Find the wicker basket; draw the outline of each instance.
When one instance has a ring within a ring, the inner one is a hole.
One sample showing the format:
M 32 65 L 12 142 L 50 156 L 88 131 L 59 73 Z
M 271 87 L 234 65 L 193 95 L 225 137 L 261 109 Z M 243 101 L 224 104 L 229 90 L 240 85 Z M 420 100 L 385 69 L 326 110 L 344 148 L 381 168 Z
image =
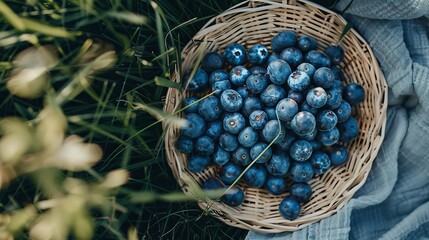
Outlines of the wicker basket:
M 238 185 L 244 187 L 245 195 L 245 201 L 241 206 L 234 208 L 221 203 L 208 200 L 199 202 L 200 207 L 205 210 L 209 204 L 213 215 L 227 224 L 233 226 L 265 233 L 274 233 L 298 230 L 329 216 L 335 213 L 348 202 L 355 192 L 364 184 L 384 137 L 386 118 L 387 96 L 387 88 L 383 75 L 369 45 L 352 29 L 344 38 L 341 44 L 345 51 L 345 59 L 341 66 L 345 74 L 347 82 L 357 82 L 363 85 L 367 94 L 364 102 L 360 104 L 353 114 L 358 120 L 361 130 L 357 139 L 347 145 L 350 155 L 347 165 L 333 168 L 323 175 L 310 181 L 313 191 L 312 199 L 302 207 L 301 217 L 293 221 L 286 220 L 279 214 L 278 207 L 280 202 L 288 193 L 278 196 L 273 196 L 262 189 L 247 188 L 241 181 Z M 192 69 L 199 54 L 199 46 L 203 41 L 207 48 L 206 51 L 222 51 L 230 43 L 235 42 L 242 43 L 247 49 L 258 42 L 270 47 L 271 38 L 284 29 L 290 29 L 298 33 L 313 36 L 318 40 L 319 47 L 323 49 L 328 45 L 336 42 L 346 23 L 342 17 L 333 12 L 311 2 L 299 0 L 252 0 L 241 3 L 212 19 L 201 29 L 183 51 L 183 69 Z M 180 133 L 178 129 L 164 126 L 166 131 L 165 146 L 169 164 L 175 177 L 185 193 L 192 194 L 195 184 L 201 185 L 204 180 L 216 175 L 216 168 L 212 166 L 203 172 L 195 174 L 188 171 L 186 167 L 186 155 L 180 153 L 174 146 L 176 140 Z M 181 100 L 187 95 L 174 89 L 169 89 L 166 99 L 165 109 L 170 113 L 179 108 Z M 176 76 L 180 73 L 177 69 Z

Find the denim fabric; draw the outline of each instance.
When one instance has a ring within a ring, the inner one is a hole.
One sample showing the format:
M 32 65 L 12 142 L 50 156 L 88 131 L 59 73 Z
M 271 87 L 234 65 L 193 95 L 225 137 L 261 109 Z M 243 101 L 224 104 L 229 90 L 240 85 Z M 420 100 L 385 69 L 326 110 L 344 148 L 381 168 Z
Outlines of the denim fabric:
M 296 232 L 266 235 L 253 232 L 249 232 L 246 240 L 273 239 L 409 239 L 429 239 L 429 17 L 429 0 L 354 0 L 345 16 L 369 43 L 380 64 L 389 86 L 389 104 L 385 139 L 366 182 L 349 202 L 337 214 Z M 341 0 L 337 6 L 339 10 L 343 9 L 350 0 Z

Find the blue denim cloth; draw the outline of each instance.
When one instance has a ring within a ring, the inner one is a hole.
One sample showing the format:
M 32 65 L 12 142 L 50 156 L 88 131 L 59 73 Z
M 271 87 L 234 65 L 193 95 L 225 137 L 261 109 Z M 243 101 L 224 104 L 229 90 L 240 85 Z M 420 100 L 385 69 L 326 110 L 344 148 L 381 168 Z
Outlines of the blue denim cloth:
M 364 37 L 371 46 L 382 68 L 389 86 L 389 104 L 385 139 L 366 182 L 349 202 L 336 214 L 297 232 L 267 235 L 251 232 L 247 236 L 246 240 L 273 239 L 424 239 L 429 239 L 429 0 L 354 0 L 345 16 Z M 341 0 L 337 6 L 340 11 L 350 0 Z

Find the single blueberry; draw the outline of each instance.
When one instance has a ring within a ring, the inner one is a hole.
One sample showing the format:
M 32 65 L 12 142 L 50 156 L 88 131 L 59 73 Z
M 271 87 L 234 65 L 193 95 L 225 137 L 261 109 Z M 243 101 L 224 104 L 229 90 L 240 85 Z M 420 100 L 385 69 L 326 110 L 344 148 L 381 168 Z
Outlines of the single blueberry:
M 342 92 L 345 87 L 344 83 L 339 80 L 334 80 L 334 82 L 331 88 L 329 89 L 335 89 L 341 92 L 339 93 L 343 93 Z
M 183 100 L 183 107 L 186 108 L 184 111 L 186 114 L 192 113 L 196 113 L 198 112 L 198 108 L 199 102 L 195 103 L 199 99 L 196 97 L 190 97 Z
M 205 125 L 207 125 L 206 129 L 205 134 L 206 135 L 210 137 L 215 141 L 219 139 L 220 135 L 224 132 L 223 128 L 223 124 L 221 120 L 216 120 L 214 121 L 209 122 Z
M 214 96 L 220 97 L 224 90 L 231 89 L 231 85 L 229 81 L 227 80 L 222 80 L 220 81 L 214 82 L 214 84 L 212 86 L 212 92 L 215 92 Z
M 263 129 L 266 124 L 268 121 L 268 117 L 266 113 L 264 111 L 260 110 L 255 110 L 257 111 L 252 112 L 249 117 L 249 123 L 252 128 L 257 129 Z
M 239 86 L 241 87 L 237 87 L 236 91 L 239 93 L 243 100 L 244 100 L 250 96 L 252 96 L 253 95 L 247 87 L 248 86 Z
M 224 185 L 219 179 L 215 178 L 209 178 L 203 182 L 203 189 L 206 190 L 214 190 L 223 189 L 224 187 Z
M 321 150 L 322 146 L 320 142 L 315 140 L 316 141 L 310 141 L 310 143 L 312 147 L 313 151 L 317 151 Z
M 251 75 L 247 78 L 246 83 L 247 88 L 252 92 L 252 93 L 257 94 L 261 93 L 268 85 L 268 80 L 266 75 L 256 74 L 258 75 Z
M 286 48 L 295 46 L 297 42 L 297 37 L 294 31 L 287 30 L 279 33 L 274 37 L 273 38 L 271 42 L 271 49 L 275 52 L 280 52 L 284 49 Z
M 282 176 L 286 175 L 289 169 L 290 165 L 290 160 L 286 153 L 278 151 L 274 153 L 269 161 L 266 165 L 266 168 L 269 173 L 274 176 Z
M 245 183 L 252 187 L 257 188 L 261 188 L 264 184 L 267 176 L 267 172 L 264 166 L 256 165 L 252 165 L 244 174 L 244 179 Z
M 305 62 L 307 62 L 313 65 L 316 69 L 322 67 L 330 67 L 331 63 L 331 61 L 329 57 L 324 53 L 320 51 L 316 50 L 310 50 L 305 56 Z
M 229 113 L 225 114 L 223 121 L 223 127 L 225 131 L 231 134 L 237 134 L 245 127 L 246 123 L 245 118 L 240 113 L 236 112 L 232 113 Z
M 279 59 L 280 59 L 280 55 L 276 53 L 272 53 L 274 54 L 270 54 L 267 62 L 269 64 L 273 61 Z
M 222 55 L 219 54 L 214 52 L 210 52 L 205 55 L 202 61 L 202 68 L 208 72 L 212 72 L 216 70 L 224 68 L 224 61 Z
M 264 185 L 266 190 L 270 193 L 274 195 L 278 195 L 282 194 L 286 192 L 287 186 L 285 179 L 283 177 L 279 177 L 268 175 L 266 179 L 265 185 Z
M 314 116 L 314 115 L 309 112 L 303 111 L 301 111 L 295 115 L 291 122 L 291 128 L 294 132 L 295 133 L 300 136 L 306 135 L 312 132 L 316 126 L 316 120 Z
M 264 163 L 268 161 L 271 158 L 272 154 L 272 150 L 266 143 L 262 142 L 257 142 L 250 150 L 250 154 L 252 161 L 255 160 L 260 154 L 261 155 L 259 158 L 256 162 L 257 163 Z M 265 150 L 265 149 L 267 150 L 263 153 L 262 152 Z
M 298 106 L 296 102 L 292 99 L 288 98 L 284 98 L 279 102 L 278 103 L 276 107 L 277 114 L 280 120 L 285 121 L 291 121 L 296 114 L 298 113 Z
M 181 136 L 176 140 L 176 144 L 175 145 L 178 150 L 183 153 L 188 154 L 192 152 L 193 152 L 193 141 L 192 139 L 185 136 Z
M 231 83 L 235 85 L 236 86 L 241 86 L 245 84 L 246 83 L 246 79 L 251 75 L 251 72 L 245 68 L 246 67 L 239 65 L 241 66 L 236 66 L 231 70 L 229 80 L 230 78 Z
M 223 112 L 221 107 L 220 104 L 219 98 L 218 98 L 214 96 L 208 96 L 208 97 L 204 99 L 199 102 L 198 111 L 199 115 L 205 120 L 208 121 L 212 121 L 218 119 L 219 119 Z
M 290 187 L 290 193 L 291 197 L 298 201 L 300 203 L 304 203 L 309 201 L 312 195 L 312 190 L 311 186 L 307 183 L 293 183 Z
M 305 98 L 304 94 L 300 91 L 289 90 L 287 96 L 287 98 L 293 99 L 298 105 L 302 104 L 305 100 Z
M 228 89 L 222 92 L 220 99 L 220 104 L 223 109 L 228 112 L 235 112 L 241 109 L 243 101 L 243 100 L 240 94 L 234 90 L 230 89 Z
M 286 130 L 286 132 L 285 136 L 281 142 L 275 145 L 277 148 L 278 149 L 282 151 L 286 151 L 289 152 L 290 148 L 295 141 L 297 137 L 296 136 L 293 131 Z
M 347 101 L 350 105 L 354 105 L 358 104 L 364 100 L 365 96 L 365 91 L 363 87 L 360 84 L 356 83 L 351 83 L 347 85 L 343 91 L 343 99 Z
M 212 72 L 209 78 L 209 83 L 212 87 L 215 82 L 216 82 L 224 80 L 229 80 L 229 74 L 224 70 L 217 70 L 213 72 Z
M 333 129 L 329 131 L 319 132 L 317 136 L 317 140 L 324 146 L 331 146 L 338 142 L 338 141 L 340 138 L 339 128 L 335 127 Z
M 258 97 L 250 96 L 249 97 L 245 99 L 243 103 L 242 110 L 243 115 L 248 116 L 246 117 L 250 116 L 251 113 L 257 110 L 262 110 L 264 106 L 262 102 Z
M 336 125 L 338 121 L 338 119 L 335 113 L 331 110 L 324 110 L 320 111 L 316 118 L 316 125 L 319 131 L 329 131 L 333 129 Z
M 258 137 L 258 132 L 253 128 L 249 126 L 247 127 L 245 127 L 238 135 L 238 140 L 239 142 L 242 146 L 250 148 L 251 147 L 258 142 L 259 136 Z
M 199 155 L 209 155 L 213 153 L 215 148 L 215 144 L 213 140 L 210 137 L 206 136 L 203 135 L 195 140 L 194 147 L 194 151 Z
M 316 71 L 316 69 L 312 64 L 308 63 L 301 63 L 297 68 L 297 70 L 307 73 L 307 75 L 311 78 L 309 79 L 313 78 L 314 74 Z
M 267 69 L 263 67 L 259 66 L 255 66 L 253 67 L 249 70 L 251 73 L 252 74 L 263 74 L 261 75 L 267 74 Z
M 331 161 L 326 153 L 319 151 L 315 151 L 317 152 L 314 152 L 309 161 L 313 166 L 315 174 L 322 174 L 326 172 L 330 169 L 331 165 Z
M 344 51 L 340 46 L 336 45 L 331 45 L 326 48 L 324 52 L 331 59 L 331 63 L 334 65 L 338 65 L 339 64 L 343 61 L 344 57 Z
M 344 78 L 344 74 L 342 70 L 337 66 L 331 66 L 331 70 L 332 70 L 335 76 L 335 80 L 343 81 L 345 77 Z
M 300 107 L 300 108 L 301 111 L 305 111 L 310 113 L 314 115 L 317 115 L 318 111 L 318 109 L 311 106 L 306 102 L 306 101 L 302 103 Z
M 280 143 L 283 139 L 285 135 L 285 129 L 283 125 L 281 123 L 280 126 L 277 120 L 270 120 L 265 126 L 262 131 L 262 135 L 265 141 L 269 143 L 273 141 L 275 139 L 277 140 L 273 143 Z M 276 138 L 279 134 L 279 136 L 277 139 Z
M 314 128 L 314 129 L 311 133 L 304 135 L 300 136 L 300 140 L 301 139 L 311 142 L 309 141 L 313 141 L 316 138 L 318 130 L 316 129 L 318 128 Z M 316 124 L 317 126 L 317 123 Z
M 240 166 L 232 162 L 229 162 L 227 163 L 221 167 L 219 174 L 219 176 L 223 183 L 227 184 L 228 185 L 232 184 L 239 177 L 243 170 Z
M 266 107 L 264 110 L 264 111 L 267 115 L 268 117 L 268 121 L 273 120 L 277 120 L 276 108 L 274 107 Z
M 348 157 L 347 149 L 343 146 L 339 145 L 334 145 L 332 148 L 332 150 L 329 155 L 331 162 L 332 165 L 335 166 L 343 165 L 347 161 Z
M 276 106 L 278 102 L 282 99 L 286 97 L 286 92 L 284 88 L 279 86 L 275 84 L 271 84 L 261 93 L 260 97 L 261 101 L 267 106 Z
M 291 68 L 288 63 L 280 59 L 276 60 L 274 60 L 270 62 L 267 68 L 267 74 L 269 77 L 270 81 L 274 83 L 274 84 L 281 85 L 285 84 L 289 76 L 292 72 Z
M 335 79 L 335 76 L 331 69 L 326 67 L 321 67 L 316 70 L 313 77 L 313 84 L 316 86 L 318 86 L 326 89 L 332 87 L 333 84 Z
M 315 38 L 313 37 L 307 36 L 303 36 L 299 38 L 297 45 L 298 49 L 302 51 L 300 52 L 306 53 L 312 50 L 317 50 L 318 44 Z
M 251 159 L 249 149 L 242 146 L 239 146 L 232 154 L 232 159 L 235 163 L 239 165 L 246 166 L 250 164 L 251 163 Z
M 229 206 L 234 207 L 236 207 L 240 205 L 244 202 L 245 195 L 242 189 L 239 188 L 235 186 L 234 186 L 226 192 L 222 197 L 222 202 Z
M 322 88 L 321 87 L 317 87 L 309 90 L 306 97 L 306 100 L 309 105 L 315 108 L 319 108 L 323 107 L 326 103 L 328 99 L 327 100 L 327 95 L 326 91 Z
M 238 146 L 239 145 L 237 137 L 234 135 L 224 132 L 219 138 L 219 146 L 224 150 L 228 152 L 231 152 L 235 150 Z
M 334 112 L 337 116 L 338 120 L 338 123 L 342 123 L 346 121 L 350 118 L 352 109 L 349 103 L 343 100 L 339 106 L 334 110 Z
M 293 182 L 306 182 L 313 178 L 314 174 L 314 170 L 312 164 L 307 161 L 303 161 L 305 162 L 294 162 L 294 165 L 293 163 L 289 172 L 290 177 Z
M 326 90 L 328 101 L 327 99 L 326 107 L 332 110 L 338 108 L 342 101 L 341 91 L 337 89 L 331 89 L 333 88 Z
M 292 47 L 290 47 L 283 50 L 280 55 L 280 58 L 288 63 L 291 68 L 296 68 L 297 66 L 303 62 L 303 56 L 301 52 L 301 51 L 296 48 Z
M 269 56 L 268 48 L 261 44 L 257 44 L 253 46 L 252 46 L 249 51 L 248 54 L 248 59 L 249 63 L 257 65 L 260 65 L 266 62 Z
M 181 131 L 184 136 L 194 139 L 200 137 L 204 132 L 206 127 L 204 119 L 199 115 L 195 113 L 191 113 L 184 116 L 185 121 L 186 119 L 186 123 L 185 125 L 181 127 Z
M 212 156 L 213 162 L 218 165 L 220 166 L 224 165 L 229 161 L 231 157 L 230 153 L 224 150 L 220 147 L 217 147 L 214 152 Z
M 282 216 L 286 219 L 290 220 L 294 220 L 299 217 L 299 216 L 301 212 L 301 207 L 299 203 L 294 199 L 289 197 L 287 197 L 283 199 L 279 206 L 279 211 Z
M 294 72 L 289 76 L 287 81 L 290 88 L 295 91 L 302 91 L 306 89 L 310 86 L 311 80 L 310 82 L 310 78 L 307 73 L 298 70 Z
M 358 123 L 356 119 L 352 117 L 351 117 L 344 122 L 337 125 L 340 132 L 340 135 L 339 140 L 342 142 L 350 142 L 354 140 L 359 134 L 359 128 Z
M 292 145 L 290 149 L 290 156 L 295 160 L 299 162 L 302 162 L 308 160 L 312 154 L 313 150 L 311 145 L 308 141 L 304 140 L 296 140 Z
M 183 79 L 184 79 L 185 86 L 187 85 L 186 89 L 188 92 L 195 93 L 203 92 L 208 86 L 208 74 L 203 70 L 204 69 L 198 68 L 191 80 L 190 78 L 192 74 L 186 74 Z
M 210 158 L 209 156 L 197 155 L 191 155 L 188 159 L 188 170 L 194 173 L 200 172 L 204 170 L 209 166 L 210 162 Z
M 226 47 L 223 55 L 226 60 L 226 62 L 233 66 L 245 64 L 244 63 L 247 57 L 247 54 L 244 47 L 240 44 L 236 43 L 232 43 Z

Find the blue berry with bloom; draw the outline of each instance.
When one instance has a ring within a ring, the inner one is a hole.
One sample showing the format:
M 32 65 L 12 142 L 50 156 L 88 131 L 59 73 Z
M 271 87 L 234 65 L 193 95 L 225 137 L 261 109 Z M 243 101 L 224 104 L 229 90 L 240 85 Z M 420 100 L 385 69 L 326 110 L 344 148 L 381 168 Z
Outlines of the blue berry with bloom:
M 218 165 L 220 166 L 224 165 L 229 162 L 230 158 L 231 160 L 231 156 L 230 152 L 228 152 L 224 150 L 220 147 L 217 147 L 214 152 L 212 156 L 213 162 Z
M 316 69 L 312 64 L 308 63 L 304 63 L 306 62 L 302 63 L 297 67 L 297 70 L 307 73 L 307 75 L 311 78 L 313 78 L 314 73 L 316 72 Z
M 251 147 L 258 142 L 259 136 L 258 137 L 258 132 L 253 128 L 249 126 L 246 126 L 238 135 L 238 140 L 239 142 L 242 146 L 250 148 Z
M 279 151 L 275 151 L 268 163 L 266 164 L 266 168 L 269 173 L 274 176 L 282 176 L 286 175 L 290 167 L 290 160 L 286 153 Z
M 194 147 L 194 152 L 200 155 L 210 155 L 214 152 L 215 146 L 214 140 L 209 137 L 204 135 L 195 140 Z
M 244 180 L 246 184 L 252 187 L 257 188 L 261 188 L 264 184 L 267 176 L 267 172 L 264 166 L 258 165 L 252 165 L 244 174 Z
M 269 122 L 271 120 L 277 120 L 276 109 L 275 107 L 265 107 L 264 112 L 267 114 Z
M 186 89 L 188 92 L 195 93 L 203 92 L 208 86 L 209 84 L 208 75 L 203 69 L 199 68 L 198 68 L 191 80 L 190 77 L 191 77 L 191 73 L 184 75 L 184 80 L 185 86 L 187 85 Z
M 198 104 L 200 104 L 196 101 L 200 100 L 196 97 L 190 97 L 183 100 L 183 107 L 188 107 L 183 111 L 187 114 L 192 113 L 197 113 L 198 111 Z M 195 103 L 196 102 L 198 103 Z
M 235 43 L 231 43 L 233 44 L 228 45 L 225 50 L 223 55 L 227 63 L 233 66 L 241 65 L 244 64 L 247 58 L 247 54 L 245 49 L 241 44 Z
M 214 82 L 214 84 L 212 86 L 212 92 L 214 92 L 214 95 L 218 97 L 220 97 L 224 90 L 231 89 L 231 85 L 229 81 L 227 80 L 222 80 L 220 81 Z
M 330 67 L 331 65 L 331 61 L 329 57 L 324 53 L 320 51 L 316 50 L 310 50 L 305 56 L 305 62 L 307 62 L 311 64 L 317 69 L 321 67 Z
M 290 156 L 295 160 L 299 162 L 302 162 L 307 160 L 311 157 L 313 150 L 311 145 L 308 141 L 304 140 L 296 140 L 292 145 L 290 149 Z
M 287 81 L 290 88 L 295 91 L 303 91 L 309 87 L 311 82 L 310 78 L 307 73 L 297 70 L 294 72 L 289 76 Z
M 223 127 L 226 132 L 236 135 L 237 134 L 245 127 L 246 123 L 245 118 L 240 113 L 236 112 L 232 113 L 229 113 L 225 114 L 223 121 Z
M 298 105 L 293 99 L 288 98 L 284 98 L 277 104 L 276 109 L 279 119 L 283 121 L 291 121 L 296 114 L 299 112 Z
M 340 91 L 341 94 L 342 92 L 345 87 L 344 83 L 342 81 L 338 80 L 334 80 L 333 86 L 329 89 L 335 89 L 339 91 Z
M 235 112 L 241 109 L 243 101 L 243 100 L 240 94 L 234 90 L 230 89 L 228 89 L 222 92 L 220 99 L 220 104 L 223 109 L 228 112 Z
M 216 190 L 223 189 L 224 187 L 224 185 L 219 179 L 215 178 L 209 178 L 203 182 L 203 189 L 206 190 Z
M 226 192 L 222 197 L 221 201 L 227 205 L 232 207 L 236 207 L 240 205 L 244 202 L 245 195 L 242 189 L 238 187 L 234 186 Z
M 226 132 L 224 132 L 219 138 L 219 146 L 224 150 L 228 152 L 232 152 L 233 151 L 238 147 L 239 143 L 236 135 L 231 134 Z
M 293 182 L 306 182 L 312 179 L 314 175 L 314 169 L 311 163 L 307 161 L 303 161 L 305 162 L 295 162 L 293 163 L 289 172 L 290 177 Z
M 223 183 L 229 185 L 233 183 L 239 177 L 243 170 L 240 166 L 232 162 L 229 162 L 222 166 L 219 173 L 219 177 Z
M 280 59 L 277 59 L 272 61 L 268 64 L 267 71 L 267 75 L 268 75 L 271 82 L 278 85 L 282 85 L 286 83 L 289 76 L 292 72 L 292 70 L 288 63 Z
M 270 159 L 272 155 L 272 151 L 271 147 L 268 147 L 268 144 L 264 142 L 257 142 L 250 150 L 250 154 L 252 161 L 256 159 L 259 155 L 261 155 L 256 162 L 257 163 L 265 163 Z M 263 151 L 266 149 L 266 150 L 264 153 Z M 262 156 L 261 154 L 262 152 Z
M 310 145 L 311 144 L 313 151 L 317 151 L 321 150 L 322 146 L 320 142 L 316 140 L 312 140 L 314 141 L 309 141 Z M 317 138 L 317 135 L 316 136 Z
M 316 125 L 319 131 L 329 131 L 333 129 L 336 125 L 338 121 L 337 117 L 333 111 L 331 110 L 324 110 L 320 111 L 316 118 Z
M 329 158 L 330 156 L 331 164 L 334 166 L 339 166 L 345 164 L 348 158 L 348 154 L 347 149 L 343 146 L 339 145 L 335 145 L 333 146 L 332 147 L 332 151 L 330 151 Z
M 309 90 L 306 97 L 306 101 L 310 106 L 315 108 L 319 108 L 323 107 L 326 103 L 328 99 L 327 100 L 327 95 L 326 91 L 322 88 L 321 87 L 317 87 Z
M 338 108 L 342 101 L 342 98 L 341 91 L 337 89 L 331 89 L 333 88 L 325 90 L 327 94 L 327 98 L 328 98 L 326 105 L 327 108 L 332 110 Z
M 339 106 L 334 110 L 334 112 L 337 116 L 338 120 L 338 123 L 342 123 L 346 121 L 350 118 L 352 109 L 349 103 L 343 100 Z
M 332 46 L 328 46 L 324 51 L 325 53 L 331 60 L 332 65 L 337 65 L 341 63 L 344 59 L 344 50 L 338 45 L 330 45 Z
M 326 67 L 321 67 L 316 70 L 313 76 L 313 81 L 312 81 L 315 86 L 318 86 L 326 89 L 332 87 L 333 84 L 335 79 L 335 76 L 331 69 Z
M 251 163 L 251 159 L 249 149 L 242 146 L 239 146 L 232 154 L 232 160 L 237 164 L 242 166 L 246 166 L 250 164 Z
M 287 197 L 283 199 L 279 206 L 279 211 L 282 216 L 286 219 L 290 220 L 294 220 L 299 217 L 299 216 L 301 212 L 301 207 L 299 203 L 294 199 L 290 197 Z
M 175 145 L 178 150 L 183 153 L 188 154 L 193 152 L 193 139 L 189 138 L 185 136 L 181 136 L 176 140 L 176 144 Z
M 217 120 L 209 122 L 206 125 L 206 129 L 205 134 L 214 140 L 217 141 L 222 133 L 224 132 L 223 128 L 223 124 L 221 120 Z
M 254 66 L 249 70 L 251 73 L 252 74 L 263 74 L 261 75 L 267 74 L 267 68 L 266 68 L 259 66 Z
M 347 101 L 350 105 L 356 105 L 363 101 L 365 97 L 365 91 L 363 87 L 358 83 L 350 83 L 344 88 L 343 93 L 343 99 Z
M 289 90 L 287 96 L 287 98 L 293 99 L 298 105 L 302 104 L 305 100 L 305 98 L 304 94 L 300 91 Z
M 209 79 L 209 83 L 212 87 L 215 82 L 216 82 L 224 80 L 229 80 L 229 76 L 231 76 L 224 70 L 214 70 L 210 75 Z
M 250 116 L 251 113 L 257 110 L 261 110 L 265 107 L 264 106 L 261 100 L 257 97 L 253 96 L 249 96 L 249 97 L 245 99 L 243 103 L 242 110 L 243 115 L 248 116 L 246 117 Z
M 229 78 L 232 84 L 236 86 L 241 86 L 245 84 L 246 83 L 246 79 L 251 75 L 251 72 L 245 68 L 246 67 L 239 65 L 241 66 L 236 66 L 231 70 Z
M 257 44 L 253 46 L 252 46 L 249 51 L 248 54 L 248 59 L 249 63 L 256 65 L 260 65 L 264 63 L 268 60 L 269 54 L 267 47 L 261 44 Z
M 298 48 L 302 53 L 306 53 L 312 50 L 317 50 L 318 44 L 315 38 L 314 37 L 306 36 L 301 36 L 298 40 L 297 45 Z
M 340 133 L 337 127 L 334 127 L 332 130 L 328 131 L 323 131 L 325 132 L 320 131 L 317 136 L 317 140 L 324 146 L 331 146 L 338 142 L 340 138 Z
M 294 183 L 290 186 L 290 190 L 289 190 L 291 197 L 298 201 L 300 203 L 305 203 L 309 201 L 312 195 L 312 190 L 311 186 L 307 183 Z
M 199 115 L 195 113 L 191 113 L 184 116 L 186 123 L 185 125 L 181 127 L 181 131 L 184 136 L 194 139 L 200 137 L 205 131 L 206 125 L 204 119 Z
M 224 68 L 225 63 L 223 58 L 222 55 L 219 54 L 214 52 L 210 52 L 205 55 L 202 61 L 202 68 L 208 72 L 212 72 L 216 70 L 218 70 Z
M 340 81 L 344 81 L 345 78 L 344 75 L 343 71 L 337 66 L 331 66 L 331 70 L 332 70 L 335 76 L 335 79 Z
M 251 75 L 247 78 L 246 83 L 247 88 L 252 92 L 252 93 L 257 94 L 261 93 L 268 85 L 268 80 L 266 75 L 258 74 L 256 75 Z
M 313 131 L 316 126 L 316 120 L 314 116 L 314 115 L 309 112 L 303 111 L 301 111 L 295 115 L 291 122 L 291 128 L 294 132 L 296 134 L 300 136 L 303 136 L 309 134 Z
M 266 190 L 270 193 L 274 195 L 279 195 L 285 193 L 287 189 L 287 184 L 284 178 L 283 177 L 279 177 L 268 175 L 266 179 L 266 181 L 264 185 Z
M 280 55 L 280 58 L 285 61 L 289 64 L 291 68 L 295 68 L 300 64 L 303 62 L 303 56 L 301 52 L 301 51 L 296 48 L 292 47 L 290 47 L 283 50 Z
M 266 124 L 269 120 L 267 115 L 264 111 L 260 110 L 255 110 L 257 111 L 252 112 L 249 117 L 249 123 L 252 128 L 257 129 L 263 129 Z
M 309 161 L 313 166 L 315 174 L 322 174 L 326 172 L 330 169 L 331 165 L 331 161 L 329 157 L 326 153 L 319 151 L 317 151 L 313 153 Z
M 243 100 L 244 100 L 250 96 L 253 96 L 253 92 L 252 94 L 249 89 L 245 86 L 239 86 L 241 87 L 237 87 L 236 90 L 239 93 Z
M 310 113 L 314 115 L 317 115 L 318 111 L 318 109 L 311 106 L 305 101 L 300 105 L 300 110 L 303 111 L 309 112 Z
M 277 148 L 278 149 L 282 151 L 285 151 L 289 152 L 290 148 L 295 141 L 296 141 L 297 137 L 294 133 L 293 131 L 286 130 L 285 136 L 281 142 L 275 145 Z
M 261 102 L 262 101 L 265 105 L 266 106 L 276 106 L 278 102 L 282 99 L 286 97 L 286 92 L 284 88 L 275 84 L 270 84 L 260 95 Z
M 194 173 L 202 172 L 204 170 L 209 166 L 210 162 L 210 157 L 205 155 L 191 155 L 188 159 L 188 167 L 186 168 L 190 169 L 188 170 Z
M 208 97 L 200 101 L 198 107 L 198 112 L 201 117 L 203 117 L 204 120 L 208 121 L 212 121 L 218 119 L 219 119 L 223 112 L 220 103 L 219 98 L 218 98 L 214 96 L 208 96 Z
M 278 33 L 276 36 L 274 36 L 271 42 L 271 49 L 275 52 L 279 53 L 280 52 L 286 48 L 295 46 L 297 42 L 297 37 L 295 32 L 289 30 Z
M 356 119 L 352 117 L 351 117 L 344 122 L 337 125 L 340 132 L 340 136 L 339 138 L 341 142 L 350 142 L 354 140 L 357 137 L 359 133 L 359 128 L 358 123 Z
M 269 55 L 267 63 L 270 64 L 272 61 L 280 59 L 280 54 L 276 53 L 271 54 Z
M 315 139 L 317 135 L 317 131 L 318 133 L 317 127 L 310 133 L 305 135 L 300 136 L 301 139 L 311 142 L 310 141 L 316 140 Z M 316 125 L 317 126 L 317 122 Z
M 276 140 L 275 141 L 274 143 L 280 143 L 283 139 L 285 135 L 285 129 L 283 125 L 278 123 L 278 121 L 276 120 L 270 120 L 265 126 L 262 131 L 262 135 L 265 141 L 269 143 L 273 141 L 275 138 Z M 278 138 L 277 139 L 276 138 L 278 134 L 280 134 Z

